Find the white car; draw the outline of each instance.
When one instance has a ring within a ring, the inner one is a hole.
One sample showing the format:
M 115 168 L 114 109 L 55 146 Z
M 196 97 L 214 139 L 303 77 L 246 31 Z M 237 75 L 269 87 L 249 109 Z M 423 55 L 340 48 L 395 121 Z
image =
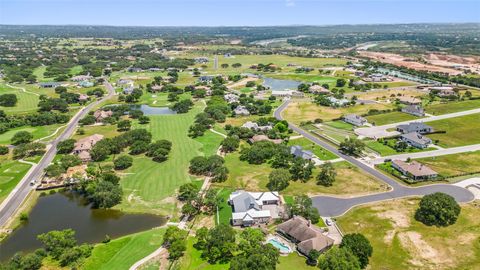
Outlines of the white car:
M 326 219 L 325 221 L 327 226 L 332 226 L 333 223 L 332 222 L 330 219 Z

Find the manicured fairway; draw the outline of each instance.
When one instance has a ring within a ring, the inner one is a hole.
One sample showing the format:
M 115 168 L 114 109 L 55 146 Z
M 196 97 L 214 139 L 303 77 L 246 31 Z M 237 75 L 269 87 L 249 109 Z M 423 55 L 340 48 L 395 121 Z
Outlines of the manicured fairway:
M 127 269 L 136 262 L 149 254 L 161 246 L 165 229 L 164 227 L 159 229 L 154 229 L 126 236 L 113 240 L 106 244 L 97 244 L 94 249 L 91 256 L 86 261 L 82 269 L 89 270 L 118 270 Z
M 368 122 L 373 124 L 377 126 L 395 123 L 399 122 L 412 120 L 420 118 L 406 113 L 396 111 L 394 112 L 367 116 L 365 117 L 368 121 Z
M 428 121 L 428 125 L 432 126 L 436 131 L 446 131 L 446 133 L 441 133 L 431 134 L 427 136 L 433 140 L 439 140 L 439 145 L 443 147 L 451 147 L 467 145 L 480 143 L 480 114 L 472 114 L 464 116 L 429 122 Z
M 456 112 L 474 109 L 480 108 L 480 99 L 475 99 L 477 100 L 471 100 L 455 102 L 451 102 L 440 104 L 436 104 L 426 107 L 426 112 L 434 115 L 438 115 Z
M 8 131 L 2 134 L 0 134 L 0 145 L 10 144 L 11 143 L 11 139 L 15 133 L 19 132 L 20 131 L 27 131 L 33 134 L 34 140 L 42 138 L 47 136 L 53 133 L 57 128 L 65 124 L 54 124 L 56 125 L 42 126 L 37 126 L 33 127 L 31 126 L 22 127 L 11 129 Z M 52 136 L 50 139 L 55 137 Z
M 15 187 L 18 183 L 28 171 L 32 165 L 22 163 L 15 161 L 3 159 L 4 155 L 0 161 L 0 204 Z
M 459 218 L 455 224 L 447 227 L 426 226 L 413 218 L 420 199 L 396 199 L 396 200 L 378 203 L 353 209 L 336 220 L 344 233 L 361 233 L 367 237 L 373 246 L 373 254 L 370 260 L 370 269 L 388 269 L 392 270 L 415 269 L 477 269 L 480 264 L 480 246 L 478 242 L 480 235 L 480 220 L 478 216 L 478 203 L 463 204 Z
M 12 107 L 4 107 L 0 106 L 0 110 L 3 110 L 5 113 L 10 114 L 29 113 L 37 111 L 37 107 L 39 100 L 39 96 L 31 93 L 21 91 L 21 90 L 16 88 L 12 88 L 2 83 L 0 86 L 0 94 L 15 94 L 17 97 L 17 102 L 16 106 Z M 19 85 L 12 85 L 18 87 L 24 87 Z
M 203 136 L 194 139 L 202 144 L 202 146 L 199 150 L 207 156 L 208 156 L 216 154 L 221 142 L 222 142 L 224 138 L 220 135 L 213 132 L 209 130 L 207 130 Z

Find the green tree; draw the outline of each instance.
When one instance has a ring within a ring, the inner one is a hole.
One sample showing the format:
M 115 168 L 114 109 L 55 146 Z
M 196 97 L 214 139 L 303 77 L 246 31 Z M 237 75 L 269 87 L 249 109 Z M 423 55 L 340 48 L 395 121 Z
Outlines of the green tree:
M 197 198 L 198 197 L 199 189 L 197 186 L 192 183 L 187 183 L 182 185 L 181 185 L 179 189 L 178 199 L 182 201 L 191 201 Z
M 337 79 L 336 83 L 336 87 L 344 87 L 346 84 L 346 80 L 342 78 L 338 79 Z
M 351 138 L 347 138 L 344 140 L 345 141 L 340 143 L 340 150 L 346 154 L 356 156 L 360 156 L 363 151 L 365 147 L 365 143 L 360 140 L 355 138 L 349 137 Z
M 123 193 L 121 187 L 110 182 L 104 181 L 99 181 L 96 186 L 90 198 L 95 208 L 110 208 L 120 203 L 121 202 Z
M 47 176 L 52 177 L 57 177 L 61 175 L 61 174 L 65 172 L 65 169 L 61 166 L 57 164 L 52 164 L 45 168 L 45 172 Z
M 360 264 L 356 256 L 348 249 L 333 247 L 320 257 L 318 266 L 322 270 L 361 270 Z
M 321 253 L 317 250 L 316 249 L 312 249 L 308 254 L 306 262 L 308 265 L 315 266 L 318 264 L 318 259 Z
M 41 234 L 36 237 L 42 242 L 47 252 L 51 256 L 55 259 L 59 259 L 64 252 L 64 251 L 73 247 L 77 244 L 75 237 L 75 232 L 71 229 L 68 229 L 60 231 L 56 230 Z
M 306 195 L 295 196 L 294 202 L 290 205 L 287 205 L 288 208 L 287 208 L 291 216 L 295 215 L 299 215 L 304 217 L 304 218 L 308 219 L 314 224 L 318 223 L 320 219 L 320 216 L 317 209 L 313 206 L 313 203 L 311 199 Z
M 125 155 L 119 157 L 114 160 L 114 168 L 117 170 L 123 170 L 128 168 L 132 166 L 133 162 L 133 158 L 129 156 Z
M 275 169 L 270 173 L 269 177 L 269 181 L 267 185 L 267 188 L 272 191 L 281 191 L 285 189 L 289 186 L 289 182 L 291 178 L 291 176 L 288 170 L 286 169 Z
M 336 174 L 335 168 L 333 166 L 330 162 L 326 162 L 319 167 L 321 167 L 321 171 L 320 172 L 317 176 L 317 184 L 325 186 L 331 186 L 335 180 Z
M 314 167 L 314 165 L 312 161 L 303 159 L 299 157 L 295 158 L 294 158 L 292 166 L 291 166 L 289 171 L 293 180 L 300 180 L 303 182 L 305 182 L 309 180 L 312 174 L 312 171 Z
M 13 145 L 25 144 L 31 142 L 33 138 L 33 135 L 30 133 L 26 131 L 20 131 L 16 133 L 15 133 L 13 137 L 11 139 Z
M 232 258 L 236 248 L 235 241 L 235 230 L 231 226 L 223 224 L 219 224 L 219 225 L 209 230 L 205 240 L 206 244 L 204 249 L 202 251 L 202 257 L 207 259 L 208 262 L 213 264 L 219 262 L 228 262 Z
M 122 120 L 117 123 L 117 127 L 119 131 L 126 131 L 130 130 L 131 126 L 131 121 L 129 120 Z
M 129 154 L 134 155 L 136 155 L 144 153 L 148 151 L 150 145 L 146 141 L 140 140 L 141 141 L 136 141 L 130 146 L 130 150 Z
M 240 142 L 239 138 L 236 136 L 228 136 L 221 142 L 222 151 L 226 153 L 237 151 L 236 150 L 239 146 Z
M 348 249 L 358 258 L 361 268 L 364 269 L 368 265 L 369 261 L 369 257 L 372 257 L 373 249 L 368 239 L 364 235 L 357 233 L 352 234 L 348 234 L 344 236 L 340 245 L 340 248 L 344 248 Z
M 57 153 L 62 154 L 67 154 L 72 152 L 74 148 L 74 145 L 76 141 L 73 139 L 69 139 L 61 141 L 57 145 Z
M 93 125 L 96 121 L 95 117 L 92 115 L 88 115 L 86 116 L 78 122 L 82 125 Z
M 0 155 L 5 155 L 9 153 L 9 148 L 6 146 L 0 146 Z
M 17 96 L 14 94 L 2 94 L 4 95 L 0 95 L 0 106 L 9 107 L 13 107 L 16 105 L 17 101 Z
M 150 122 L 150 118 L 147 116 L 140 116 L 138 119 L 139 123 L 142 124 L 148 124 Z
M 426 225 L 430 226 L 434 225 L 440 227 L 445 227 L 451 225 L 455 223 L 461 211 L 461 208 L 452 196 L 444 193 L 437 192 L 432 194 L 426 195 L 422 198 L 420 202 L 419 207 L 416 211 L 415 216 L 416 220 L 420 221 Z

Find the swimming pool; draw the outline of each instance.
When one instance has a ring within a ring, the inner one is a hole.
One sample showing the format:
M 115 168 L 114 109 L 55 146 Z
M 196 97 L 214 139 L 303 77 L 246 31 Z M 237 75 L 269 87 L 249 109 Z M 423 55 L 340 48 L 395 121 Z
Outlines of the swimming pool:
M 278 250 L 282 253 L 291 253 L 292 251 L 290 247 L 282 243 L 276 239 L 275 238 L 271 238 L 273 239 L 268 240 L 268 243 L 272 244 L 275 248 L 280 249 Z

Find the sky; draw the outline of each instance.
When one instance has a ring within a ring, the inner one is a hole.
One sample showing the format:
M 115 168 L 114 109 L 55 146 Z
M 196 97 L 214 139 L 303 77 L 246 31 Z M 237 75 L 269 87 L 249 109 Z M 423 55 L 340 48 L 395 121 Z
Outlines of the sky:
M 307 25 L 362 24 L 391 23 L 480 22 L 480 0 L 0 0 L 0 24 L 72 24 L 95 25 L 144 26 L 240 26 Z

